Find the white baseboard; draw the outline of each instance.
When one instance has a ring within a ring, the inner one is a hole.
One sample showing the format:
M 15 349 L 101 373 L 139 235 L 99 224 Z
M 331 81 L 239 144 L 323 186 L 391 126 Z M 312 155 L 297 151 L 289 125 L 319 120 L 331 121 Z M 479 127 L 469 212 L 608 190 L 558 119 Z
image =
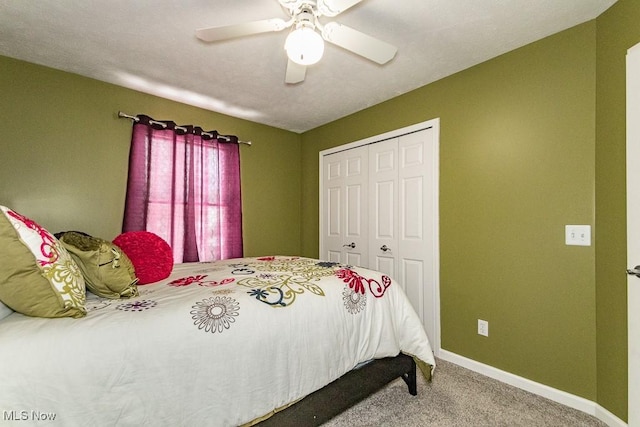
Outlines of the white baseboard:
M 441 349 L 437 352 L 439 358 L 479 373 L 486 376 L 535 394 L 549 399 L 569 407 L 579 410 L 595 417 L 605 423 L 610 427 L 628 427 L 626 423 L 604 408 L 592 401 L 527 379 L 476 361 L 443 349 Z

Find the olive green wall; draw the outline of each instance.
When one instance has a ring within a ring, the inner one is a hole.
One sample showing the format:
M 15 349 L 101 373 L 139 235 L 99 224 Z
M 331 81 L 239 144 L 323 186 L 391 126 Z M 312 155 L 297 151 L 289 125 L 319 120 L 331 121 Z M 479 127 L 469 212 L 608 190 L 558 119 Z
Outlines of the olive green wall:
M 442 348 L 512 373 L 591 400 L 596 400 L 596 303 L 594 247 L 565 246 L 564 237 L 565 224 L 595 224 L 595 106 L 596 24 L 594 20 L 537 42 L 348 117 L 302 134 L 303 177 L 302 252 L 310 256 L 318 256 L 318 151 L 437 117 L 440 121 L 440 280 Z M 490 322 L 490 335 L 487 339 L 477 334 L 477 318 Z
M 143 113 L 159 119 L 169 119 L 181 123 L 191 123 L 223 133 L 236 134 L 242 139 L 253 141 L 252 147 L 241 145 L 243 209 L 243 229 L 246 255 L 283 254 L 300 254 L 300 135 L 290 132 L 223 115 L 71 74 L 0 56 L 0 116 L 3 122 L 0 134 L 0 202 L 40 222 L 54 232 L 75 228 L 109 240 L 120 233 L 125 196 L 131 121 L 115 117 L 119 110 L 129 114 Z
M 623 419 L 627 419 L 627 289 L 625 270 L 626 266 L 626 179 L 625 175 L 626 117 L 626 71 L 625 56 L 628 49 L 640 42 L 640 0 L 620 0 L 597 19 L 597 112 L 596 173 L 596 262 L 597 320 L 598 402 L 603 406 Z

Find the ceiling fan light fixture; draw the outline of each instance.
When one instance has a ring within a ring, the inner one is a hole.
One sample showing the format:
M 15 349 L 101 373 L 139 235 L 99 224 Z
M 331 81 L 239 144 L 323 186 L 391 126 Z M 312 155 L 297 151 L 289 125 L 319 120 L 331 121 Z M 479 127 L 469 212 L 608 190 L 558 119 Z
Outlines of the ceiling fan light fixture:
M 285 49 L 290 60 L 298 64 L 307 66 L 315 64 L 322 58 L 324 50 L 324 41 L 321 36 L 313 28 L 306 26 L 300 26 L 289 34 L 285 42 Z

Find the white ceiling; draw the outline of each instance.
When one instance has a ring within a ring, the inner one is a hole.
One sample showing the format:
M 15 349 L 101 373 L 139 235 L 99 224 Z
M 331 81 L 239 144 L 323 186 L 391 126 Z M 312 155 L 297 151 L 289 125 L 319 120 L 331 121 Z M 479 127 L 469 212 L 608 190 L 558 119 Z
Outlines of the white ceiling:
M 529 43 L 596 17 L 617 0 L 365 0 L 334 18 L 320 18 L 323 23 L 336 21 L 399 47 L 392 62 L 380 66 L 328 43 L 321 62 L 308 68 L 306 80 L 298 85 L 285 85 L 284 78 L 287 60 L 283 45 L 288 31 L 256 35 L 212 44 L 201 43 L 194 35 L 195 29 L 277 17 L 288 18 L 276 0 L 0 0 L 0 54 L 78 74 L 245 119 L 296 132 L 306 131 L 412 90 Z

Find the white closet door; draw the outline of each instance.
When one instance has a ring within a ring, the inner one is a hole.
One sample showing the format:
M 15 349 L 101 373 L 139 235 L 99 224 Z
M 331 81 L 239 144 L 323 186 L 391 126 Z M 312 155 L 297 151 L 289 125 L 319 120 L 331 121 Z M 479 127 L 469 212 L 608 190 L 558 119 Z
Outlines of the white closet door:
M 327 260 L 372 268 L 388 275 L 401 285 L 423 323 L 437 356 L 440 347 L 439 324 L 438 162 L 439 158 L 439 121 L 437 119 L 331 149 L 320 153 L 321 177 L 321 214 L 320 255 Z M 344 247 L 353 244 L 355 248 Z
M 627 170 L 627 268 L 633 270 L 634 275 L 629 275 L 627 284 L 628 296 L 627 300 L 628 312 L 628 427 L 634 427 L 640 426 L 640 370 L 640 278 L 636 277 L 635 272 L 640 264 L 640 200 L 637 193 L 640 188 L 640 168 L 638 164 L 640 157 L 640 43 L 628 50 L 627 59 Z
M 382 272 L 395 279 L 399 279 L 397 270 L 398 242 L 398 137 L 385 141 L 376 143 L 369 146 L 369 257 L 369 265 L 374 269 Z
M 435 341 L 438 318 L 433 308 L 436 303 L 436 263 L 437 256 L 434 252 L 436 233 L 435 227 L 434 210 L 437 202 L 435 161 L 437 157 L 433 150 L 435 143 L 433 128 L 401 136 L 398 145 L 398 209 L 398 246 L 397 250 L 398 264 L 398 280 L 403 285 L 405 292 L 422 321 L 431 340 Z
M 368 167 L 367 146 L 357 148 L 336 153 L 326 156 L 323 163 L 323 200 L 324 212 L 322 216 L 324 236 L 321 236 L 321 258 L 331 261 L 366 267 L 368 262 L 367 221 L 367 204 L 368 196 L 367 185 Z
M 436 235 L 434 213 L 436 202 L 437 169 L 434 163 L 437 159 L 433 128 L 419 131 L 369 145 L 369 242 L 370 266 L 390 276 L 401 285 L 426 328 L 431 340 L 435 340 L 438 314 L 432 309 L 437 302 L 436 286 L 437 256 L 434 252 Z

